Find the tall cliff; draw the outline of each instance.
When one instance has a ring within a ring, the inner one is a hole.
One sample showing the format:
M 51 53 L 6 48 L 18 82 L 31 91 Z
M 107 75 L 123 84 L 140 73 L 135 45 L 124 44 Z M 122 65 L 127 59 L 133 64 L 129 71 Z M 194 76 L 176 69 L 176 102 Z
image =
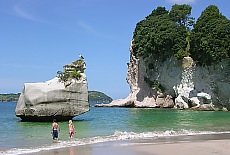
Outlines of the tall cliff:
M 138 22 L 134 31 L 130 49 L 130 61 L 128 64 L 128 72 L 127 81 L 130 86 L 130 93 L 127 98 L 114 101 L 108 106 L 150 107 L 158 107 L 186 109 L 190 108 L 195 109 L 206 110 L 229 109 L 230 105 L 230 33 L 230 22 L 219 10 L 217 6 L 211 5 L 205 9 L 195 23 L 194 18 L 190 16 L 192 7 L 186 4 L 180 5 L 174 4 L 169 12 L 165 7 L 158 7 L 151 12 L 145 19 Z
M 143 20 L 137 23 L 133 36 L 130 48 L 130 61 L 128 64 L 128 74 L 127 81 L 130 86 L 130 93 L 127 98 L 112 102 L 110 106 L 154 107 L 163 107 L 185 109 L 190 108 L 204 110 L 229 109 L 230 105 L 230 34 L 230 22 L 219 10 L 217 6 L 211 5 L 205 9 L 195 23 L 195 19 L 191 15 L 192 7 L 186 4 L 180 5 L 174 4 L 169 12 L 165 7 L 158 7 L 149 15 Z
M 133 102 L 134 105 L 138 107 L 140 106 L 163 107 L 188 108 L 192 108 L 193 107 L 203 109 L 210 109 L 226 107 L 229 108 L 230 102 L 230 62 L 228 58 L 224 60 L 215 65 L 207 66 L 203 67 L 201 66 L 197 66 L 190 57 L 184 57 L 183 61 L 176 60 L 172 57 L 163 62 L 160 62 L 154 59 L 154 57 L 150 57 L 143 59 L 142 58 L 136 59 L 133 54 L 132 46 L 131 44 L 130 53 L 130 62 L 128 66 L 128 74 L 127 81 L 130 86 L 130 94 L 128 100 Z
M 215 65 L 202 67 L 195 64 L 191 57 L 184 57 L 183 60 L 177 60 L 173 57 L 167 59 L 166 61 L 162 62 L 157 61 L 154 57 L 142 58 L 135 58 L 131 42 L 130 51 L 130 61 L 128 64 L 127 81 L 130 86 L 130 95 L 125 99 L 114 100 L 109 106 L 125 106 L 138 107 L 171 108 L 187 109 L 190 108 L 198 110 L 214 110 L 226 108 L 229 109 L 230 107 L 230 59 L 226 59 Z

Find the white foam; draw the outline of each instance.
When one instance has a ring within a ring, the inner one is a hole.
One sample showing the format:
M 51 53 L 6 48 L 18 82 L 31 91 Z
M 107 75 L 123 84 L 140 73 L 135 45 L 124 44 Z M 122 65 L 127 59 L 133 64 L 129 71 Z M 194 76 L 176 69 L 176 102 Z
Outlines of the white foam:
M 222 132 L 202 131 L 182 130 L 178 131 L 170 130 L 169 131 L 155 132 L 144 132 L 140 133 L 130 132 L 124 132 L 116 131 L 113 135 L 105 136 L 99 136 L 87 138 L 77 139 L 73 139 L 66 141 L 60 141 L 60 143 L 52 143 L 51 145 L 38 147 L 28 148 L 15 148 L 4 152 L 0 152 L 0 154 L 9 155 L 17 155 L 21 154 L 34 153 L 36 152 L 49 150 L 67 147 L 84 145 L 89 144 L 93 144 L 103 142 L 115 141 L 122 140 L 134 140 L 138 139 L 157 138 L 163 137 L 180 136 L 202 135 L 209 134 L 217 134 L 230 133 L 230 132 Z

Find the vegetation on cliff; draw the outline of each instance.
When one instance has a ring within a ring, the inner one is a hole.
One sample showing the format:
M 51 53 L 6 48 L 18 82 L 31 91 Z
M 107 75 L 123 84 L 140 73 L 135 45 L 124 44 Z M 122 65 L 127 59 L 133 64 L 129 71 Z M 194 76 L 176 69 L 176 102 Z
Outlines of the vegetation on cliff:
M 174 4 L 169 12 L 165 7 L 158 7 L 149 15 L 143 20 L 137 23 L 134 33 L 133 38 L 133 53 L 137 58 L 141 57 L 145 59 L 146 57 L 153 56 L 156 60 L 165 61 L 169 57 L 173 56 L 179 60 L 186 56 L 191 56 L 195 62 L 196 61 L 198 65 L 211 65 L 216 63 L 230 56 L 230 21 L 224 16 L 220 13 L 217 6 L 211 5 L 206 8 L 198 19 L 195 24 L 194 19 L 191 15 L 192 6 L 186 4 L 180 5 Z
M 198 19 L 191 34 L 191 44 L 190 42 L 191 47 L 190 54 L 191 52 L 191 57 L 199 63 L 197 64 L 204 65 L 211 65 L 221 61 L 222 59 L 229 58 L 230 56 L 230 21 L 226 17 L 221 14 L 217 6 L 211 5 L 210 6 L 206 8 Z
M 101 92 L 97 91 L 88 91 L 89 97 L 89 103 L 94 102 L 111 102 L 113 99 L 105 94 Z M 0 102 L 17 102 L 20 95 L 20 93 L 16 93 L 18 94 L 0 94 Z
M 138 23 L 134 32 L 133 50 L 135 56 L 138 57 L 143 56 L 144 58 L 152 55 L 155 59 L 163 61 L 167 58 L 174 55 L 179 58 L 180 58 L 186 55 L 185 50 L 187 44 L 186 40 L 187 34 L 188 23 L 193 23 L 188 21 L 190 18 L 191 8 L 186 5 L 182 8 L 187 9 L 187 11 L 182 10 L 182 12 L 178 7 L 177 11 L 177 5 L 175 5 L 171 12 L 167 11 L 164 7 L 157 7 L 157 9 L 153 10 L 152 13 L 143 20 Z M 180 12 L 183 16 L 177 16 Z
M 78 60 L 77 60 L 68 65 L 66 65 L 62 68 L 64 68 L 64 72 L 60 71 L 57 72 L 57 76 L 60 80 L 61 82 L 65 82 L 69 80 L 70 79 L 77 79 L 77 80 L 81 78 L 81 73 L 84 73 L 85 68 L 85 64 L 84 60 L 80 59 Z

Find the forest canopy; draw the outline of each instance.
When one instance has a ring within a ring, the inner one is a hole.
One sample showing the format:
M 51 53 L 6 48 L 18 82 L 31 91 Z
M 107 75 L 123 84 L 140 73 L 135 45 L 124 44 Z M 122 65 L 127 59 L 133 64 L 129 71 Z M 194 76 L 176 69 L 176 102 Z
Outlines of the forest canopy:
M 134 55 L 138 58 L 139 57 L 145 58 L 151 56 L 153 56 L 156 60 L 165 61 L 169 57 L 173 56 L 179 60 L 186 56 L 191 56 L 195 62 L 196 61 L 198 65 L 211 65 L 220 62 L 222 59 L 229 58 L 230 54 L 230 21 L 224 16 L 220 13 L 218 7 L 213 5 L 208 6 L 202 13 L 195 24 L 195 18 L 191 16 L 192 7 L 186 4 L 180 5 L 174 4 L 169 12 L 165 7 L 158 7 L 152 11 L 153 12 L 143 20 L 137 23 L 134 33 L 132 46 Z

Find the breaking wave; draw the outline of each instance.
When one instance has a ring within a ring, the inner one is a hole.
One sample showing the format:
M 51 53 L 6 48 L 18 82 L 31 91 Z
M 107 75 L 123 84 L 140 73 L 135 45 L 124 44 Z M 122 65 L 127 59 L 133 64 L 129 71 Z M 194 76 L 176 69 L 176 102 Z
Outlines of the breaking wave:
M 202 131 L 182 130 L 178 131 L 170 130 L 171 131 L 153 132 L 145 132 L 141 133 L 129 132 L 125 132 L 115 131 L 114 135 L 104 136 L 99 136 L 88 138 L 83 138 L 79 139 L 75 138 L 68 140 L 64 141 L 60 141 L 57 143 L 53 143 L 49 145 L 40 146 L 40 147 L 20 148 L 15 148 L 5 151 L 0 152 L 0 154 L 13 155 L 25 154 L 30 153 L 36 153 L 36 152 L 49 150 L 62 148 L 76 146 L 91 144 L 95 144 L 97 143 L 114 141 L 125 140 L 133 140 L 150 139 L 154 140 L 160 138 L 178 136 L 190 136 L 201 135 L 226 134 L 230 134 L 230 132 L 222 132 Z

